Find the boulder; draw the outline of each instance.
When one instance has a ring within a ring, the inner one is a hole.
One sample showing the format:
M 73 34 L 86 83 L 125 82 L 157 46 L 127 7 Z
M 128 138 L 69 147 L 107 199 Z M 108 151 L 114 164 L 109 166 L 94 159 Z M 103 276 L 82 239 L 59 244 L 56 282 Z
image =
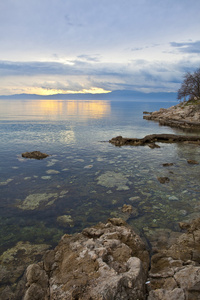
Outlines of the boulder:
M 144 244 L 141 239 L 122 219 L 111 219 L 105 224 L 101 223 L 94 227 L 84 229 L 82 233 L 72 235 L 64 235 L 57 247 L 53 250 L 47 252 L 42 263 L 32 265 L 27 268 L 26 276 L 27 280 L 27 287 L 24 300 L 41 299 L 67 299 L 129 299 L 146 299 L 146 288 L 145 284 L 149 265 L 149 254 Z

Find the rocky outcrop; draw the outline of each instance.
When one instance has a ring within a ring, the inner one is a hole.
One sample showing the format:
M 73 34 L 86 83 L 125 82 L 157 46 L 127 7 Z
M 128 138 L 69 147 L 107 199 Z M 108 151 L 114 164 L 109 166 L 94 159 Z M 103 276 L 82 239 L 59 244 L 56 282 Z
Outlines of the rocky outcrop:
M 184 102 L 166 109 L 162 108 L 158 111 L 152 112 L 143 112 L 144 116 L 142 117 L 147 120 L 151 120 L 158 121 L 160 125 L 183 128 L 200 128 L 200 101 L 187 101 L 189 102 Z
M 160 248 L 153 248 L 154 253 L 151 260 L 151 268 L 149 274 L 149 282 L 148 286 L 149 292 L 148 300 L 175 300 L 179 299 L 183 300 L 188 299 L 193 299 L 197 300 L 200 299 L 200 218 L 189 223 L 179 223 L 180 227 L 188 232 L 180 234 L 172 243 L 167 246 Z
M 193 143 L 200 144 L 200 136 L 188 136 L 184 135 L 164 134 L 151 134 L 153 135 L 148 135 L 143 138 L 139 139 L 140 138 L 123 138 L 122 136 L 118 136 L 108 141 L 116 146 L 122 146 L 126 145 L 137 146 L 143 146 L 147 145 L 151 147 L 152 148 L 156 148 L 150 146 L 155 144 L 155 142 L 164 143 L 172 143 L 189 142 Z
M 84 300 L 117 299 L 146 299 L 146 287 L 145 283 L 149 266 L 149 255 L 144 244 L 139 236 L 130 228 L 126 224 L 122 219 L 110 219 L 105 225 L 101 223 L 94 227 L 84 229 L 82 233 L 71 235 L 64 235 L 55 250 L 47 251 L 43 261 L 37 264 L 33 264 L 28 267 L 26 272 L 27 282 L 27 289 L 23 300 L 41 299 L 80 299 Z
M 152 248 L 151 267 L 149 272 L 149 253 L 144 243 L 138 235 L 120 218 L 112 218 L 105 224 L 101 223 L 93 227 L 84 229 L 81 233 L 70 235 L 64 235 L 55 250 L 46 250 L 48 245 L 31 245 L 27 243 L 21 243 L 4 253 L 1 257 L 1 282 L 6 285 L 0 290 L 1 294 L 0 299 L 15 300 L 58 300 L 62 299 L 93 300 L 123 299 L 154 300 L 200 300 L 200 218 L 187 223 L 183 222 L 179 223 L 182 232 L 174 232 L 168 229 L 158 229 L 152 232 L 151 242 Z M 42 261 L 33 263 L 28 266 L 24 277 L 24 266 L 37 258 L 41 249 L 40 255 L 44 254 Z M 126 205 L 122 208 L 130 214 L 131 206 Z M 15 285 L 15 294 L 13 291 Z M 7 285 L 9 283 L 14 285 Z
M 31 152 L 28 152 L 22 153 L 22 157 L 27 158 L 40 160 L 45 158 L 49 156 L 49 155 L 45 153 L 41 153 L 40 151 L 35 151 Z

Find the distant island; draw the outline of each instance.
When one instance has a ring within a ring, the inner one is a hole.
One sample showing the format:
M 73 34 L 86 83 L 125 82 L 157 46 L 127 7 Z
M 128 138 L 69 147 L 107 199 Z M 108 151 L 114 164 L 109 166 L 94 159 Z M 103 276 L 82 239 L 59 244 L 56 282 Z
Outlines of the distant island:
M 50 99 L 63 100 L 122 100 L 122 99 L 130 101 L 130 100 L 139 101 L 167 101 L 171 102 L 176 101 L 177 97 L 177 93 L 173 92 L 168 92 L 170 93 L 165 92 L 151 93 L 145 93 L 137 91 L 125 90 L 116 90 L 108 93 L 94 94 L 90 93 L 82 94 L 79 93 L 75 94 L 60 94 L 48 95 L 26 94 L 4 95 L 0 96 L 0 99 L 18 99 L 25 100 L 23 99 L 29 100 L 36 99 L 45 99 L 52 100 Z

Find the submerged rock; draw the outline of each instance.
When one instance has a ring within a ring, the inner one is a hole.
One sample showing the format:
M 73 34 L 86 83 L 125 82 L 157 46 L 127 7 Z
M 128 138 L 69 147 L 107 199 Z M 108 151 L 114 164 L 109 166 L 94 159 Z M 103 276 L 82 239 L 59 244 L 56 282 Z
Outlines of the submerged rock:
M 49 156 L 49 155 L 45 153 L 41 153 L 40 151 L 34 151 L 32 152 L 28 152 L 22 153 L 22 157 L 27 158 L 41 160 L 39 159 L 43 159 Z
M 74 226 L 74 222 L 71 216 L 72 215 L 64 215 L 57 217 L 57 221 L 61 226 L 66 227 L 72 227 Z
M 188 164 L 200 164 L 195 160 L 187 160 Z
M 162 165 L 165 167 L 172 166 L 175 164 L 173 163 L 163 163 Z
M 128 179 L 126 175 L 124 175 L 121 173 L 114 172 L 110 171 L 108 171 L 98 177 L 97 180 L 98 180 L 97 184 L 110 188 L 115 187 L 118 189 L 116 190 L 127 190 L 130 188 L 126 185 L 131 183 Z
M 167 183 L 171 180 L 167 177 L 157 177 L 158 181 L 162 184 Z
M 41 206 L 49 206 L 53 204 L 58 197 L 58 194 L 56 193 L 38 193 L 34 194 L 31 194 L 26 197 L 25 200 L 15 206 L 23 210 L 33 210 L 37 209 Z
M 34 294 L 39 294 L 38 299 L 47 299 L 48 296 L 52 299 L 94 299 L 98 300 L 103 299 L 139 299 L 141 300 L 146 298 L 146 290 L 145 285 L 149 263 L 149 255 L 145 248 L 144 244 L 138 235 L 126 225 L 124 221 L 120 219 L 111 219 L 105 224 L 101 223 L 94 227 L 85 229 L 82 233 L 76 234 L 72 236 L 64 235 L 59 244 L 54 250 L 47 252 L 42 263 L 32 265 L 28 267 L 26 274 L 27 279 L 26 290 L 24 300 L 32 300 Z
M 11 179 L 8 179 L 5 181 L 0 182 L 0 186 L 3 186 L 8 184 L 14 180 L 10 178 Z

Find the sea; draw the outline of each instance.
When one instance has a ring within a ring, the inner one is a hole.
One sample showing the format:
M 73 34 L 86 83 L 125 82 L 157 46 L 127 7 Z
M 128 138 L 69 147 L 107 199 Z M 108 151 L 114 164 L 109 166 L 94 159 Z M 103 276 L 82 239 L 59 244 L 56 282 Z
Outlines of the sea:
M 19 241 L 27 241 L 34 244 L 46 243 L 53 247 L 57 244 L 63 234 L 71 234 L 79 232 L 85 228 L 114 217 L 121 217 L 141 235 L 149 237 L 152 230 L 167 228 L 174 231 L 179 231 L 178 221 L 187 221 L 200 215 L 200 164 L 193 165 L 187 163 L 188 158 L 200 162 L 200 145 L 159 143 L 160 148 L 151 149 L 147 146 L 129 146 L 117 147 L 109 143 L 110 139 L 120 135 L 124 137 L 141 138 L 148 134 L 163 133 L 200 135 L 200 132 L 187 132 L 183 130 L 160 125 L 156 122 L 143 120 L 143 111 L 154 111 L 177 104 L 177 102 L 141 102 L 137 101 L 75 100 L 7 100 L 0 100 L 0 254 L 12 247 Z M 23 158 L 22 152 L 40 151 L 49 155 L 46 159 L 39 160 Z M 163 184 L 159 183 L 158 177 L 168 177 L 170 181 Z M 131 205 L 132 211 L 127 212 L 123 210 L 124 205 Z M 166 163 L 172 164 L 164 167 Z

